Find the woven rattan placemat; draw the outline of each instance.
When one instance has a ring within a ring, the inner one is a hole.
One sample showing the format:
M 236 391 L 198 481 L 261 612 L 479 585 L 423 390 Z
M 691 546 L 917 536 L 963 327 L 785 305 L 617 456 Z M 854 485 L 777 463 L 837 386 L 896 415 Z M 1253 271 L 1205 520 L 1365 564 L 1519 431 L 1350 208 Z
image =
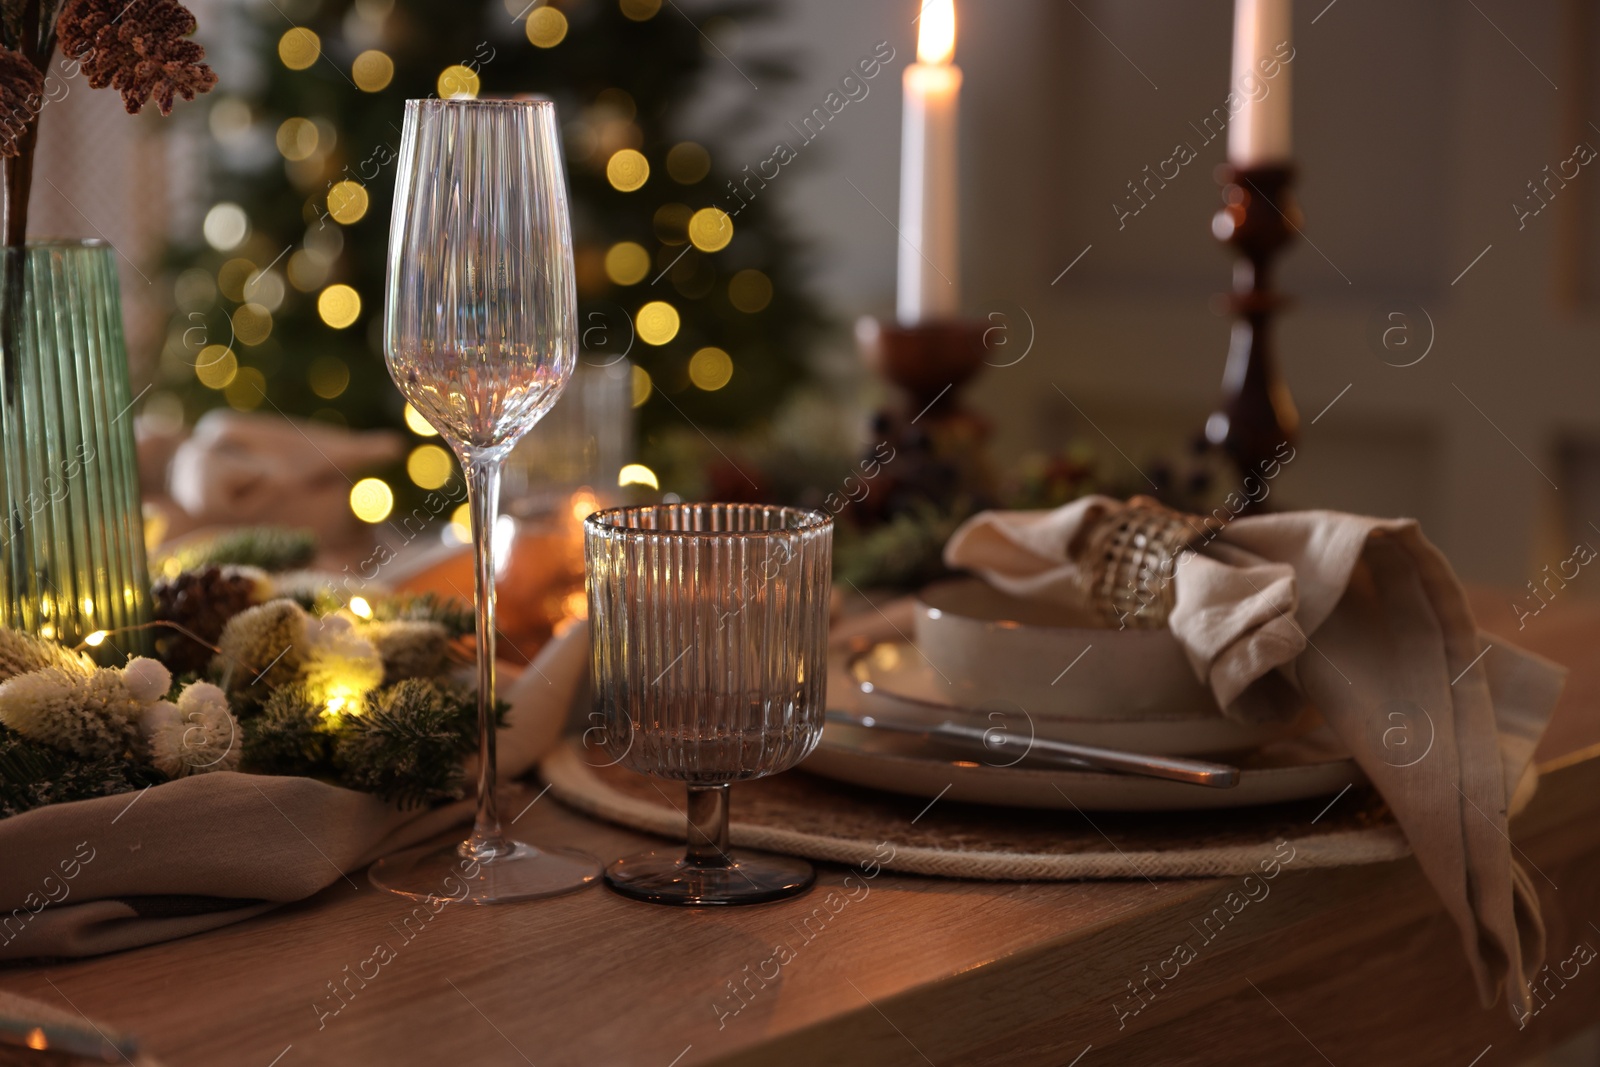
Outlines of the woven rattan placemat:
M 904 796 L 846 785 L 798 771 L 732 786 L 732 844 L 847 864 L 874 861 L 891 870 L 948 877 L 1008 880 L 1061 880 L 1241 875 L 1259 872 L 1263 859 L 1284 856 L 1282 841 L 1293 847 L 1292 867 L 1330 867 L 1389 861 L 1411 854 L 1406 841 L 1374 790 L 1359 786 L 1338 797 L 1223 811 L 1160 813 L 1091 813 L 1000 808 Z M 614 766 L 595 766 L 602 756 L 567 740 L 542 761 L 539 771 L 555 795 L 574 808 L 605 820 L 679 841 L 684 839 L 684 798 L 682 785 L 644 777 Z

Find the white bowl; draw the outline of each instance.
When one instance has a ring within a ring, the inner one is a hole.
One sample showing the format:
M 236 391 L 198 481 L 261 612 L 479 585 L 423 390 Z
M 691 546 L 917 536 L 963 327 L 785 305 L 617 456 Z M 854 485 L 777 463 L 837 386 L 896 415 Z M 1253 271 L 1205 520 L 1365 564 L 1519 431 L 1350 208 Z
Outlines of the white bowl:
M 1176 638 L 1168 629 L 1113 629 L 1101 626 L 1073 608 L 1011 597 L 976 579 L 954 579 L 930 585 L 919 594 L 915 624 L 915 646 L 948 683 L 955 702 L 973 706 L 989 701 L 1010 701 L 1036 714 L 1066 719 L 1109 720 L 1164 720 L 1219 717 L 1222 712 L 1208 688 L 1200 682 Z M 1285 709 L 1285 718 L 1292 718 L 1297 709 Z

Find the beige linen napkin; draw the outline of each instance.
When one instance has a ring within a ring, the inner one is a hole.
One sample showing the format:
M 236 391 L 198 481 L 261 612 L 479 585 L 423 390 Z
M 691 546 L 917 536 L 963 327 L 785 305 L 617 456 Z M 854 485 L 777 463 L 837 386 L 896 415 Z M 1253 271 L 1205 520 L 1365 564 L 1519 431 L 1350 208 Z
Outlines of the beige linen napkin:
M 1493 1004 L 1504 987 L 1514 1018 L 1523 1019 L 1530 1008 L 1527 978 L 1537 970 L 1543 951 L 1543 932 L 1534 885 L 1511 853 L 1506 816 L 1514 794 L 1526 800 L 1532 751 L 1564 681 L 1564 669 L 1478 632 L 1457 577 L 1414 520 L 1385 520 L 1327 511 L 1305 511 L 1234 519 L 1180 561 L 1173 576 L 1175 599 L 1168 625 L 1227 714 L 1245 719 L 1269 715 L 1291 686 L 1319 709 L 1392 809 L 1427 877 L 1458 925 L 1484 1004 Z M 1012 595 L 1079 605 L 1080 572 L 1068 551 L 1092 523 L 1123 505 L 1107 497 L 1089 497 L 1051 512 L 985 512 L 970 519 L 951 538 L 944 555 L 949 566 L 973 571 Z
M 470 798 L 435 809 L 402 811 L 372 796 L 310 778 L 219 772 L 174 780 L 145 791 L 49 806 L 0 821 L 0 960 L 94 955 L 194 934 L 245 919 L 281 904 L 306 898 L 345 878 L 354 889 L 366 889 L 365 867 L 381 856 L 428 840 L 471 820 L 475 802 Z M 588 667 L 588 629 L 580 624 L 551 642 L 503 695 L 513 709 L 498 736 L 498 765 L 503 781 L 529 770 L 558 738 Z

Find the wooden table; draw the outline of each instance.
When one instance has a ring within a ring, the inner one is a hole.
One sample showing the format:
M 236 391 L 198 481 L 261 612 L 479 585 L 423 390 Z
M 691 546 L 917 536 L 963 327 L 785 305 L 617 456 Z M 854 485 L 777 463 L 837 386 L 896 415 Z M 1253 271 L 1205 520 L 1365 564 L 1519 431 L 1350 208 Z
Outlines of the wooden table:
M 848 869 L 824 867 L 813 895 L 777 905 L 722 912 L 681 911 L 627 901 L 600 888 L 541 902 L 490 908 L 451 907 L 401 929 L 411 910 L 399 899 L 341 881 L 309 901 L 209 934 L 89 961 L 0 971 L 0 988 L 63 1004 L 138 1034 L 167 1067 L 407 1064 L 556 1065 L 1011 1064 L 1436 1064 L 1487 1067 L 1517 1063 L 1600 1019 L 1600 965 L 1583 968 L 1521 1032 L 1502 1008 L 1479 1009 L 1456 934 L 1414 863 L 1410 862 L 1283 874 L 1138 1013 L 1118 1022 L 1137 983 L 1238 879 L 1037 884 L 954 882 L 880 873 L 867 894 L 802 929 L 829 889 L 840 889 Z M 1553 962 L 1567 958 L 1578 941 L 1600 948 L 1600 663 L 1594 663 L 1600 609 L 1578 606 L 1541 620 L 1522 641 L 1577 668 L 1540 754 L 1548 770 L 1534 803 L 1512 826 L 1516 847 L 1537 870 Z M 573 814 L 545 798 L 516 827 L 529 838 L 614 856 L 654 842 Z M 382 943 L 400 947 L 375 977 L 341 1002 L 329 991 Z M 772 981 L 759 977 L 779 941 L 793 953 Z

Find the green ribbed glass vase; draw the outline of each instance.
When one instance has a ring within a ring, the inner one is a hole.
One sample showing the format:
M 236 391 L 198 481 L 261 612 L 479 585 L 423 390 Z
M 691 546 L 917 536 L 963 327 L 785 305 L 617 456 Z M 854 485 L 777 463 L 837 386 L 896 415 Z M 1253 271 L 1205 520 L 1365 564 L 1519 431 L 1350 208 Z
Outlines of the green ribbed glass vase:
M 149 579 L 142 524 L 129 381 L 114 251 L 101 241 L 51 241 L 4 249 L 0 269 L 0 499 L 4 505 L 4 527 L 0 534 L 0 624 L 74 645 L 96 630 L 113 631 L 100 650 L 114 660 L 147 649 L 149 632 L 128 629 L 149 621 Z

